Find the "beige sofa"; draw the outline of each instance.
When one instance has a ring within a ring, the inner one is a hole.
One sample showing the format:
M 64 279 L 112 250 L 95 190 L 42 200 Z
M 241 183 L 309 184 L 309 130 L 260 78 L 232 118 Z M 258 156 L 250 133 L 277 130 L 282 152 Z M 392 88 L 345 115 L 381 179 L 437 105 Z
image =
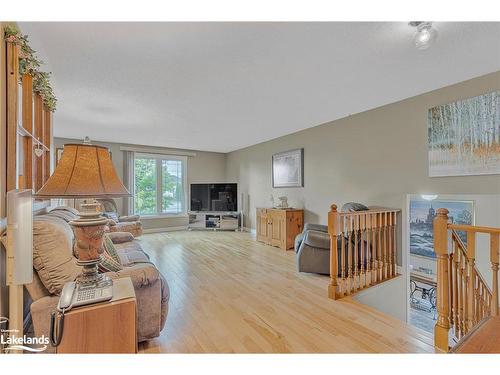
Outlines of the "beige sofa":
M 25 286 L 33 302 L 30 307 L 35 335 L 49 335 L 50 313 L 56 308 L 60 293 L 65 283 L 74 280 L 80 272 L 80 268 L 77 264 L 72 249 L 74 238 L 72 229 L 68 223 L 77 217 L 77 211 L 68 207 L 58 207 L 47 214 L 34 217 L 33 227 L 33 282 Z M 138 317 L 137 326 L 137 337 L 139 342 L 159 336 L 160 332 L 164 327 L 168 311 L 169 291 L 167 282 L 143 250 L 138 242 L 128 233 L 109 233 L 111 238 L 115 245 L 123 267 L 122 271 L 105 273 L 112 278 L 130 277 L 134 286 L 137 302 Z

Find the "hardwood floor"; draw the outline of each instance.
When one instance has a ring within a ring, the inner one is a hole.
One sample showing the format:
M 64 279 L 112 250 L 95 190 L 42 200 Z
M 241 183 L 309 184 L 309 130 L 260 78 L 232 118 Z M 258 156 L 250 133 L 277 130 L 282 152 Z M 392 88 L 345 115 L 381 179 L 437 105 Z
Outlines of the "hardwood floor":
M 144 248 L 169 282 L 171 294 L 168 317 L 165 328 L 159 338 L 140 344 L 139 351 L 145 353 L 302 353 L 434 352 L 431 335 L 350 299 L 334 301 L 327 298 L 328 277 L 297 272 L 295 265 L 295 252 L 285 251 L 256 242 L 249 233 L 221 232 L 194 232 L 183 231 L 143 235 L 140 240 Z

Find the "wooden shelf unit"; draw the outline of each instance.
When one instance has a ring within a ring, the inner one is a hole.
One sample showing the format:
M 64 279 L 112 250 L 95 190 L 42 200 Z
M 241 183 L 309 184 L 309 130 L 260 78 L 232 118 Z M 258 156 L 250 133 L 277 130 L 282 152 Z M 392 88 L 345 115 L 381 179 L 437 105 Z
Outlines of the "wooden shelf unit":
M 257 241 L 265 243 L 269 245 L 278 247 L 284 250 L 293 249 L 295 237 L 303 231 L 304 215 L 304 211 L 301 209 L 286 208 L 288 209 L 268 208 L 257 208 L 256 215 L 256 235 Z
M 7 69 L 6 91 L 7 95 L 7 191 L 15 189 L 33 189 L 35 193 L 46 181 L 50 175 L 51 170 L 52 140 L 52 113 L 45 108 L 41 96 L 33 91 L 33 77 L 26 72 L 19 80 L 19 46 L 13 43 L 5 42 L 7 55 L 6 61 Z M 38 157 L 35 152 L 36 147 L 43 151 Z M 19 143 L 20 149 L 16 149 Z

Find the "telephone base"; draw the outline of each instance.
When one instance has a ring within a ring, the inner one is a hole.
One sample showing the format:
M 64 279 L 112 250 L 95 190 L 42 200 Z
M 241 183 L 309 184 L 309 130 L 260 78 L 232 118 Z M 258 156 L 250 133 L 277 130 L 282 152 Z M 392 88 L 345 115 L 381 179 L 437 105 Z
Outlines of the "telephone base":
M 104 274 L 99 274 L 95 275 L 92 275 L 92 277 L 84 277 L 84 275 L 81 275 L 77 277 L 76 282 L 82 288 L 90 288 L 92 287 L 97 288 L 102 287 L 109 286 L 113 285 L 113 280 L 106 275 Z

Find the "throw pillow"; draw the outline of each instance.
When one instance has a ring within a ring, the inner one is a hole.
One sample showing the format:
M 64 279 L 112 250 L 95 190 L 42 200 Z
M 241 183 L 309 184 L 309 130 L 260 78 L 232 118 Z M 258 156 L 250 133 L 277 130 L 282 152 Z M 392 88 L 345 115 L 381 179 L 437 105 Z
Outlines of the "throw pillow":
M 101 261 L 98 266 L 98 268 L 101 273 L 110 272 L 117 272 L 121 270 L 122 270 L 122 268 L 121 264 L 114 259 L 105 251 L 101 254 Z
M 113 242 L 110 237 L 106 234 L 105 233 L 103 242 L 105 253 L 106 253 L 115 261 L 120 264 L 120 259 L 117 252 Z
M 81 273 L 81 267 L 76 264 L 76 259 L 73 255 L 73 232 L 70 226 L 62 219 L 57 217 L 45 215 L 36 216 L 33 222 L 33 266 L 46 289 L 53 295 L 59 295 L 65 283 L 75 280 L 77 276 Z

